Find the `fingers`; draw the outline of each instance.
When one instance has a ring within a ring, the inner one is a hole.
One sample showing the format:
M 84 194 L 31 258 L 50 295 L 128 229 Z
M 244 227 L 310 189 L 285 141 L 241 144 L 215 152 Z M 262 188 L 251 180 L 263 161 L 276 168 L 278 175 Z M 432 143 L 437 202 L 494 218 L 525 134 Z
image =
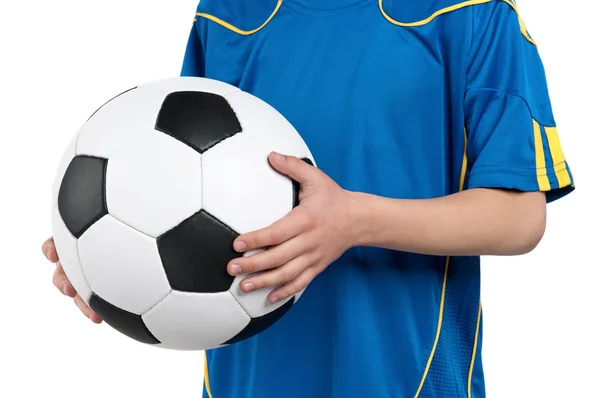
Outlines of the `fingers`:
M 79 295 L 74 296 L 74 301 L 76 305 L 84 315 L 88 318 L 93 322 L 98 324 L 102 322 L 101 318 L 93 311 L 91 309 Z
M 318 173 L 318 169 L 308 164 L 297 157 L 284 155 L 274 152 L 269 155 L 270 164 L 278 171 L 288 176 L 301 184 L 307 183 L 314 179 Z
M 51 237 L 44 242 L 42 246 L 42 251 L 44 255 L 47 259 L 53 263 L 57 263 L 59 260 L 57 252 L 55 246 L 54 241 L 55 240 Z
M 227 267 L 229 274 L 233 276 L 253 273 L 270 269 L 280 266 L 287 263 L 301 254 L 304 250 L 301 239 L 297 237 L 281 244 L 270 248 L 269 249 L 250 256 L 232 260 Z
M 308 254 L 295 258 L 286 264 L 275 269 L 248 277 L 241 281 L 240 286 L 241 290 L 246 293 L 255 290 L 257 290 L 269 287 L 275 287 L 284 285 L 296 279 L 307 269 L 309 269 L 312 262 Z
M 68 279 L 60 262 L 58 262 L 56 269 L 53 275 L 53 283 L 58 290 L 65 295 L 72 298 L 76 297 L 76 292 L 74 288 Z
M 296 208 L 287 215 L 267 227 L 245 234 L 240 235 L 234 242 L 234 249 L 239 252 L 253 250 L 278 245 L 306 231 L 311 228 L 313 224 L 313 220 L 308 213 Z
M 272 303 L 283 300 L 294 295 L 298 293 L 307 287 L 310 282 L 318 275 L 317 267 L 309 267 L 304 270 L 296 277 L 275 290 L 269 294 L 268 299 L 269 302 Z
M 74 302 L 79 309 L 86 317 L 90 318 L 92 314 L 92 311 L 82 298 L 78 295 L 77 294 L 74 298 Z
M 69 297 L 73 298 L 76 305 L 83 314 L 93 322 L 97 324 L 101 323 L 102 319 L 92 310 L 78 294 L 68 279 L 60 262 L 55 247 L 53 238 L 50 238 L 44 242 L 42 246 L 42 251 L 48 260 L 56 264 L 56 268 L 53 277 L 53 284 L 61 293 Z

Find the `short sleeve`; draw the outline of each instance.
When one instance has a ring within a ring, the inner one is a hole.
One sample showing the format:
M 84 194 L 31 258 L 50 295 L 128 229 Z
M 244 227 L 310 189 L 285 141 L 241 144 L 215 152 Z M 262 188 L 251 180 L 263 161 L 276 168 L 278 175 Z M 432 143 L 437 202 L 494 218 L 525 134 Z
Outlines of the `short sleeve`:
M 181 76 L 200 77 L 205 77 L 204 49 L 198 28 L 199 22 L 195 20 L 191 29 L 187 43 L 181 72 Z
M 529 192 L 534 191 L 546 192 L 548 202 L 558 199 L 574 189 L 573 177 L 562 148 L 552 110 L 544 68 L 537 46 L 518 14 L 516 6 L 509 0 L 498 0 L 474 8 L 473 38 L 469 55 L 465 99 L 465 122 L 467 138 L 468 178 L 466 188 L 503 188 Z

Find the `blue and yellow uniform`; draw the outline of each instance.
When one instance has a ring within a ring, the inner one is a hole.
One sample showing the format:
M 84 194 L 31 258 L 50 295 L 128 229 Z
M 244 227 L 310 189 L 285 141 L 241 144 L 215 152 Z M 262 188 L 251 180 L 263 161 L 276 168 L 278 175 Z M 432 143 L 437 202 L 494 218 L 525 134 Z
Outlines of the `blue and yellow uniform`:
M 548 203 L 573 190 L 573 178 L 560 144 L 538 48 L 511 0 L 311 0 L 202 0 L 198 7 L 181 75 L 202 76 L 228 82 L 265 100 L 282 113 L 304 137 L 320 168 L 344 188 L 394 198 L 434 198 L 473 188 L 492 188 L 547 192 Z M 324 398 L 485 397 L 481 352 L 480 262 L 478 257 L 437 257 L 373 248 L 357 247 L 350 250 L 315 279 L 292 310 L 270 329 L 244 342 L 208 352 L 204 398 Z

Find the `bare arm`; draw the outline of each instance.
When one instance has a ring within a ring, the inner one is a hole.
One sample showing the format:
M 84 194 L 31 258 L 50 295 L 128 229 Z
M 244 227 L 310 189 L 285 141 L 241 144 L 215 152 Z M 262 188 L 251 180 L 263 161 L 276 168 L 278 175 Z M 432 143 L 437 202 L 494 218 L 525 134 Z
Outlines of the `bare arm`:
M 270 302 L 275 302 L 301 291 L 322 271 L 352 246 L 372 246 L 415 253 L 446 256 L 471 255 L 515 255 L 529 252 L 538 244 L 545 230 L 546 210 L 546 195 L 541 192 L 522 192 L 494 189 L 474 188 L 444 197 L 418 200 L 392 199 L 344 190 L 320 170 L 304 163 L 300 159 L 272 154 L 270 158 L 271 164 L 280 172 L 301 183 L 300 205 L 283 218 L 264 228 L 241 235 L 234 241 L 234 248 L 240 252 L 268 247 L 269 249 L 250 256 L 234 259 L 227 265 L 230 275 L 255 274 L 243 279 L 240 285 L 243 292 L 278 286 L 268 297 Z
M 472 189 L 441 198 L 418 200 L 396 200 L 365 194 L 354 194 L 354 213 L 356 217 L 354 236 L 355 245 L 373 246 L 424 254 L 441 255 L 517 255 L 529 252 L 535 248 L 545 232 L 546 216 L 546 203 L 545 194 L 540 192 L 516 192 L 504 190 L 484 189 Z

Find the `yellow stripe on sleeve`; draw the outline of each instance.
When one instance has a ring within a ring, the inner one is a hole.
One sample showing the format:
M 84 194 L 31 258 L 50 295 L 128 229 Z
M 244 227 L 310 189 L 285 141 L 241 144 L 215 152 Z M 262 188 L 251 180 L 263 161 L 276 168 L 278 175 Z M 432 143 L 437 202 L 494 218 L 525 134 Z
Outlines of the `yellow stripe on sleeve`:
M 545 131 L 552 159 L 555 174 L 560 188 L 566 187 L 571 184 L 571 179 L 568 172 L 564 154 L 560 142 L 556 127 L 545 127 Z
M 534 137 L 535 151 L 536 171 L 538 184 L 540 191 L 548 191 L 551 189 L 550 184 L 547 173 L 545 162 L 544 150 L 543 145 L 540 125 L 533 119 L 533 127 Z

